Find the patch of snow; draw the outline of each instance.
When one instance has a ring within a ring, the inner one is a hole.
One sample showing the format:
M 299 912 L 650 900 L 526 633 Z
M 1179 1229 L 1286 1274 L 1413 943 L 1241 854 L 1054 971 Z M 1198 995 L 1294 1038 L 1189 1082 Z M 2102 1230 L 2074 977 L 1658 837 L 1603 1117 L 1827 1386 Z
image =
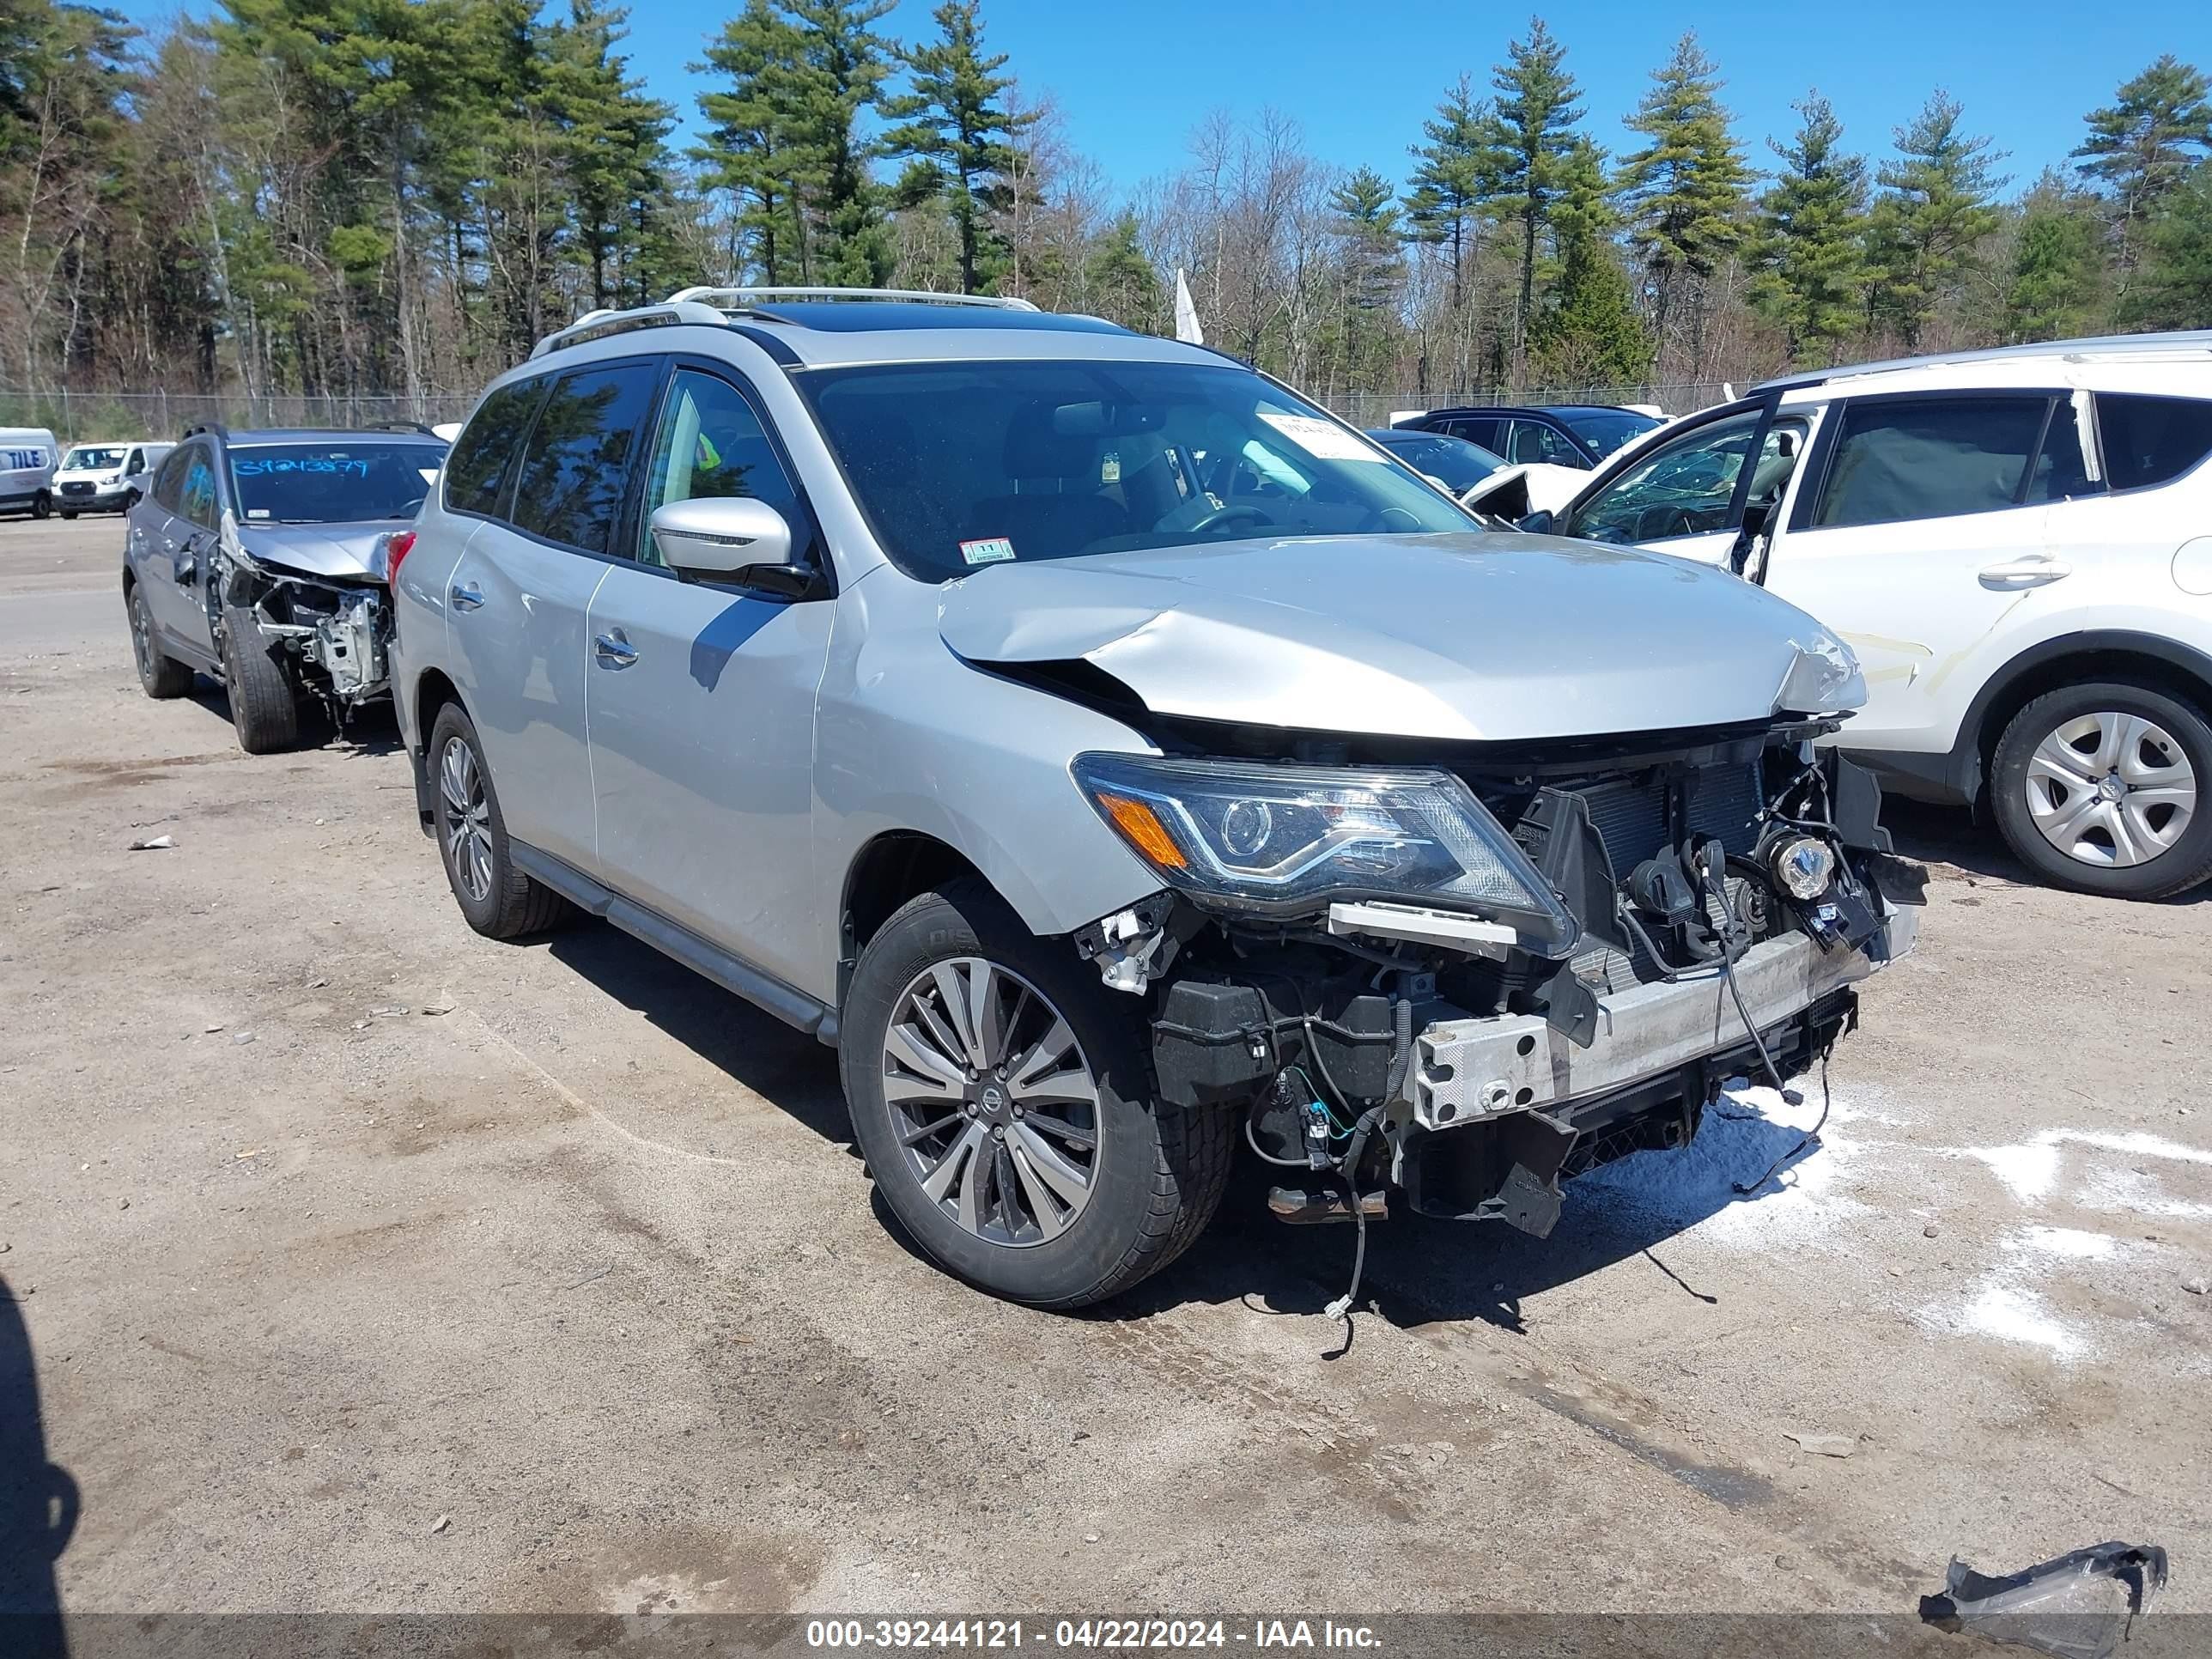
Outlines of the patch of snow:
M 2069 1146 L 2137 1158 L 2153 1158 L 2188 1164 L 2212 1165 L 2212 1152 L 2145 1133 L 2053 1128 L 2039 1132 L 2029 1141 L 2011 1146 L 1960 1148 L 1961 1152 L 1986 1164 L 2018 1203 L 2033 1204 L 2052 1195 L 2057 1188 Z M 2212 1207 L 2166 1200 L 2154 1192 L 2147 1176 L 2095 1168 L 2086 1176 L 2084 1202 L 2096 1208 L 2132 1210 L 2138 1213 L 2177 1216 L 2212 1214 Z M 2094 1192 L 2101 1195 L 2094 1200 L 2086 1194 Z
M 2005 1241 L 2008 1249 L 2031 1251 L 2041 1255 L 2079 1260 L 2109 1260 L 2121 1253 L 2121 1242 L 2108 1235 L 2074 1229 L 2038 1224 Z
M 2056 1145 L 2032 1144 L 2023 1146 L 1966 1149 L 1969 1155 L 1986 1163 L 2018 1202 L 2033 1203 L 2049 1194 L 2056 1185 L 2060 1168 L 2060 1152 Z
M 2062 1359 L 2080 1358 L 2093 1352 L 2087 1340 L 2050 1316 L 2042 1298 L 2032 1291 L 2002 1285 L 1985 1285 L 1960 1316 L 1960 1323 L 1966 1328 L 2001 1340 L 2043 1348 Z

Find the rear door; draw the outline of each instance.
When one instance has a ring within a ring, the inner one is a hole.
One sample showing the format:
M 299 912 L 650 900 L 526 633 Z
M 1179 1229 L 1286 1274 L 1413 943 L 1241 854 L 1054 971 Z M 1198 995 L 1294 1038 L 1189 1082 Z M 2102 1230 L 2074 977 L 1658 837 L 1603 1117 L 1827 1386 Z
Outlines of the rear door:
M 514 462 L 494 482 L 489 510 L 453 568 L 447 589 L 448 659 L 480 738 L 511 836 L 596 874 L 595 818 L 586 732 L 586 615 L 590 600 L 607 572 L 635 456 L 642 446 L 661 369 L 658 360 L 633 358 L 586 364 L 551 378 L 532 411 L 531 429 Z
M 1973 695 L 2011 652 L 2008 638 L 2034 628 L 2039 613 L 2072 601 L 2065 588 L 2072 567 L 2050 557 L 2045 541 L 2052 501 L 2092 492 L 2076 410 L 2068 391 L 1903 393 L 1850 398 L 1829 408 L 1803 480 L 1765 554 L 1764 580 L 1770 590 L 1819 618 L 1853 647 L 1866 673 L 1869 698 L 1845 733 L 1850 747 L 1925 753 L 1948 750 Z
M 811 862 L 814 706 L 836 610 L 824 588 L 799 599 L 677 576 L 666 565 L 648 527 L 654 507 L 700 496 L 748 495 L 776 507 L 818 568 L 824 564 L 811 510 L 751 390 L 728 365 L 679 362 L 663 395 L 642 495 L 617 559 L 592 599 L 586 696 L 603 878 L 623 892 L 788 983 L 813 986 L 822 979 Z

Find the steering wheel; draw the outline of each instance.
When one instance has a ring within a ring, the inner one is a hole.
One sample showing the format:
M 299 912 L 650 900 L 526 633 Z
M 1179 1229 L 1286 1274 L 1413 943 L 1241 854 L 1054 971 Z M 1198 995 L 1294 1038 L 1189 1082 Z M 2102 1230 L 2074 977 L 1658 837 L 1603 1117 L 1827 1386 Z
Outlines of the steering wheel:
M 1269 514 L 1251 505 L 1240 503 L 1223 506 L 1204 514 L 1188 526 L 1188 533 L 1203 533 L 1224 524 L 1243 520 L 1270 526 L 1275 522 Z

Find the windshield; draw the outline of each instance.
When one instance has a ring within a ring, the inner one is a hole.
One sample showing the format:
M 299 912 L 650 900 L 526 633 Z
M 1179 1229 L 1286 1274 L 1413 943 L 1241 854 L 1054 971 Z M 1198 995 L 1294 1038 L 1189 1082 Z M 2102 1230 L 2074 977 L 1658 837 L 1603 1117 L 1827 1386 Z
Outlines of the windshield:
M 240 516 L 246 520 L 296 523 L 334 523 L 413 519 L 437 477 L 447 451 L 441 443 L 345 440 L 332 442 L 247 446 L 233 449 L 229 463 Z
M 1601 460 L 1662 422 L 1631 410 L 1605 410 L 1567 414 L 1560 416 L 1574 434 L 1595 450 Z
M 62 470 L 106 471 L 119 468 L 124 463 L 127 447 L 100 447 L 81 446 L 69 450 L 62 463 Z
M 922 580 L 945 580 L 985 564 L 1288 536 L 1468 532 L 1474 520 L 1368 441 L 1248 370 L 1224 365 L 1060 362 L 992 362 L 868 366 L 794 374 L 877 538 L 899 568 Z
M 1440 479 L 1455 493 L 1463 493 L 1507 464 L 1500 456 L 1470 441 L 1449 435 L 1429 434 L 1413 434 L 1395 431 L 1387 434 L 1370 434 L 1394 454 L 1417 471 Z

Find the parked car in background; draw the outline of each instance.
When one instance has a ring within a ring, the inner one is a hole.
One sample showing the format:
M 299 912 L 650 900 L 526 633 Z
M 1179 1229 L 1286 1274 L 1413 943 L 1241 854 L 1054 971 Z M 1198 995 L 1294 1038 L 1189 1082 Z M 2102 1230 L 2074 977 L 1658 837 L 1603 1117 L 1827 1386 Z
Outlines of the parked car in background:
M 414 517 L 440 473 L 448 447 L 425 428 L 232 430 L 195 426 L 157 468 L 145 497 L 127 510 L 122 584 L 139 675 L 149 697 L 183 696 L 198 670 L 224 683 L 240 747 L 258 755 L 296 743 L 302 702 L 317 702 L 337 725 L 386 690 L 390 609 L 385 579 L 392 537 Z
M 2149 899 L 2188 890 L 2212 874 L 2212 331 L 2087 340 L 1863 365 L 1786 378 L 1678 423 L 1617 455 L 1563 510 L 1525 520 L 1528 528 L 1668 551 L 1729 568 L 1820 618 L 1850 641 L 1865 666 L 1870 696 L 1836 739 L 1906 794 L 1984 807 L 2020 859 L 2047 881 L 2094 893 Z
M 1662 423 L 1658 418 L 1636 410 L 1603 404 L 1449 408 L 1432 410 L 1393 422 L 1397 428 L 1436 432 L 1465 439 L 1515 464 L 1539 464 L 1586 471 Z
M 54 502 L 63 519 L 73 519 L 83 511 L 125 511 L 143 498 L 155 470 L 174 445 L 167 443 L 118 441 L 72 445 L 64 455 L 52 483 Z
M 52 506 L 52 488 L 59 447 L 51 429 L 0 427 L 0 512 L 21 511 L 38 520 L 47 516 Z
M 1200 1236 L 1243 1143 L 1279 1170 L 1269 1208 L 1289 1220 L 1367 1219 L 1388 1203 L 1548 1233 L 1567 1177 L 1637 1150 L 1682 1146 L 1727 1078 L 1802 1068 L 1851 1023 L 1856 983 L 1911 946 L 1916 872 L 1888 854 L 1870 775 L 1809 746 L 1864 695 L 1850 654 L 1806 615 L 1725 574 L 1633 551 L 1493 534 L 1362 434 L 1224 355 L 1008 301 L 815 290 L 698 290 L 567 329 L 489 388 L 414 530 L 393 540 L 394 690 L 422 816 L 468 924 L 498 939 L 543 930 L 574 908 L 608 920 L 837 1049 L 855 1135 L 884 1204 L 933 1260 L 1002 1296 L 1074 1307 L 1132 1286 Z
M 1415 471 L 1443 484 L 1456 497 L 1462 497 L 1508 465 L 1501 457 L 1463 440 L 1438 434 L 1377 428 L 1366 434 Z

